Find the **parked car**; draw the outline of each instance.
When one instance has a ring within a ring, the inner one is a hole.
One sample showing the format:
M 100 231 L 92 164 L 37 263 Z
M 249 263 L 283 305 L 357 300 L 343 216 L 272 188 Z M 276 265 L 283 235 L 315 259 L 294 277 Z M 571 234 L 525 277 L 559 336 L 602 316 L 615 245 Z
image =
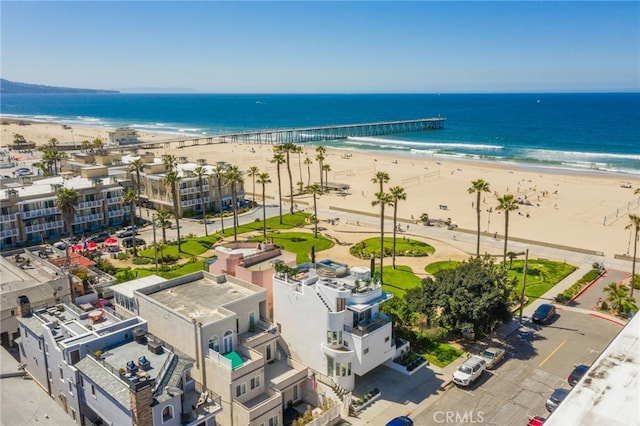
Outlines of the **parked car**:
M 111 236 L 110 233 L 105 231 L 106 232 L 102 232 L 94 234 L 90 236 L 85 241 L 97 243 L 101 243 Z
M 57 242 L 53 244 L 53 247 L 60 250 L 64 250 L 69 246 L 75 245 L 77 240 L 74 236 L 73 240 L 72 238 L 64 238 Z
M 453 382 L 460 386 L 467 386 L 479 379 L 486 368 L 486 361 L 482 357 L 476 356 L 471 356 L 453 373 Z
M 573 370 L 570 375 L 569 375 L 567 380 L 570 386 L 575 386 L 586 373 L 588 371 L 589 367 L 589 366 L 582 364 L 578 364 Z
M 545 406 L 549 412 L 553 412 L 560 404 L 566 397 L 570 391 L 566 389 L 560 388 L 555 390 L 546 402 Z
M 120 238 L 125 237 L 131 237 L 138 234 L 136 225 L 132 227 L 130 226 L 122 229 L 118 231 L 116 231 L 115 235 Z
M 146 244 L 145 240 L 139 238 L 131 237 L 127 237 L 122 240 L 122 245 L 126 248 L 127 248 L 133 247 L 134 241 L 135 238 L 135 246 L 140 247 Z
M 532 321 L 538 323 L 548 323 L 552 319 L 553 319 L 556 313 L 556 309 L 554 305 L 550 304 L 541 304 L 536 310 L 532 316 Z
M 386 423 L 386 426 L 413 426 L 414 424 L 413 420 L 406 416 L 400 416 L 393 419 Z
M 18 177 L 19 176 L 25 176 L 30 175 L 32 174 L 32 170 L 28 168 L 18 168 L 13 172 L 14 176 Z
M 505 350 L 500 348 L 494 347 L 489 347 L 479 355 L 486 361 L 486 369 L 490 370 L 494 368 L 499 363 L 504 359 L 505 354 Z
M 542 426 L 546 420 L 546 419 L 540 416 L 535 416 L 530 418 L 528 423 L 527 426 Z

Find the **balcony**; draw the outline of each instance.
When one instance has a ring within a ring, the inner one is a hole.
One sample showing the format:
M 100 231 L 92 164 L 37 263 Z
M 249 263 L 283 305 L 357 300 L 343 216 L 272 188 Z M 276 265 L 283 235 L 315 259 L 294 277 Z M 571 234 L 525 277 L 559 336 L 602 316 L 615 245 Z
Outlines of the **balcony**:
M 11 213 L 11 214 L 4 215 L 0 215 L 0 222 L 13 222 L 17 220 L 17 216 L 15 213 Z
M 107 203 L 108 205 L 119 204 L 122 202 L 122 197 L 110 197 L 112 198 L 107 198 Z
M 95 200 L 93 201 L 86 201 L 78 204 L 78 210 L 86 209 L 88 208 L 101 207 L 102 205 L 102 200 Z
M 48 207 L 50 208 L 43 208 L 26 211 L 23 211 L 22 214 L 23 219 L 27 219 L 45 216 L 47 216 L 59 214 L 59 210 L 57 208 L 53 207 Z
M 54 221 L 43 223 L 27 226 L 25 226 L 25 233 L 33 233 L 47 230 L 54 229 L 64 228 L 64 222 L 60 220 L 61 221 Z
M 19 232 L 18 231 L 17 229 L 6 229 L 8 230 L 4 230 L 0 231 L 0 236 L 1 238 L 17 236 Z
M 360 337 L 362 337 L 388 325 L 391 326 L 391 320 L 387 316 L 379 315 L 378 317 L 366 320 L 360 321 L 356 327 L 344 325 L 344 331 Z
M 124 215 L 124 210 L 114 210 L 108 212 L 108 218 L 121 217 Z
M 91 214 L 93 215 L 77 216 L 76 217 L 73 223 L 75 224 L 79 224 L 98 221 L 102 221 L 103 219 L 103 215 L 101 214 Z
M 196 425 L 202 423 L 222 410 L 221 405 L 221 397 L 210 392 L 200 392 L 195 390 L 184 393 L 184 400 L 183 404 L 184 410 L 181 424 L 186 425 Z

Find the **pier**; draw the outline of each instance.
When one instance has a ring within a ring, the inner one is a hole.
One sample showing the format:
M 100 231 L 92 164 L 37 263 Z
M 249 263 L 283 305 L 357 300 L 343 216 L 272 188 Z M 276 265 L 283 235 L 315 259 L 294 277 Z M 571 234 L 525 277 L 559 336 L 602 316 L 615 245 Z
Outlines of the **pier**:
M 271 144 L 316 142 L 329 140 L 344 139 L 350 137 L 367 137 L 444 129 L 445 118 L 438 117 L 410 120 L 369 123 L 338 125 L 315 127 L 280 129 L 239 132 L 205 136 L 185 137 L 168 140 L 153 142 L 144 141 L 134 145 L 121 146 L 120 148 L 128 149 L 141 148 L 152 148 L 159 145 L 169 148 L 173 144 L 180 148 L 202 144 L 223 143 Z

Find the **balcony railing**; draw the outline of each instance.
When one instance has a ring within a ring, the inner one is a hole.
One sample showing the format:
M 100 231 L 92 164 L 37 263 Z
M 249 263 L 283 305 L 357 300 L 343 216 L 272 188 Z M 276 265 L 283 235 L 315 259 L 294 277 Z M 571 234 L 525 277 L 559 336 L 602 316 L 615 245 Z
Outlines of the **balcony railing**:
M 102 201 L 100 200 L 95 200 L 91 201 L 86 201 L 78 204 L 78 209 L 83 209 L 97 207 L 101 207 L 102 205 Z
M 113 211 L 109 211 L 108 214 L 108 218 L 120 217 L 124 215 L 124 210 L 115 210 Z
M 2 215 L 0 217 L 0 222 L 12 222 L 17 220 L 17 215 L 14 213 L 10 213 L 12 214 Z
M 361 321 L 355 328 L 344 324 L 344 331 L 348 332 L 361 337 L 371 333 L 376 330 L 385 326 L 391 324 L 391 320 L 384 316 L 379 316 L 372 319 Z
M 16 229 L 6 229 L 8 230 L 4 230 L 0 231 L 0 237 L 4 238 L 6 237 L 10 237 L 17 236 L 18 234 L 18 230 Z
M 118 204 L 122 202 L 122 197 L 110 197 L 112 198 L 107 198 L 107 204 L 110 205 L 114 204 Z
M 50 207 L 48 208 L 42 208 L 33 210 L 25 211 L 24 210 L 22 214 L 24 219 L 28 219 L 37 217 L 53 215 L 58 214 L 60 213 L 58 209 L 54 207 Z
M 64 221 L 52 221 L 50 222 L 43 223 L 27 226 L 25 228 L 25 233 L 31 233 L 38 232 L 47 230 L 52 229 L 64 228 Z

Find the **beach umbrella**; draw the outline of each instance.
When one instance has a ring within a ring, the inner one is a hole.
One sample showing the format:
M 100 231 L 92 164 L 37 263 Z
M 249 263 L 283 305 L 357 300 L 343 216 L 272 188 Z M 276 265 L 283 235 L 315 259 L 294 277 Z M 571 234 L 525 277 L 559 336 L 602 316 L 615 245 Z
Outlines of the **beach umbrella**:
M 103 244 L 110 245 L 118 244 L 118 240 L 116 238 L 110 237 L 103 242 L 105 243 Z

